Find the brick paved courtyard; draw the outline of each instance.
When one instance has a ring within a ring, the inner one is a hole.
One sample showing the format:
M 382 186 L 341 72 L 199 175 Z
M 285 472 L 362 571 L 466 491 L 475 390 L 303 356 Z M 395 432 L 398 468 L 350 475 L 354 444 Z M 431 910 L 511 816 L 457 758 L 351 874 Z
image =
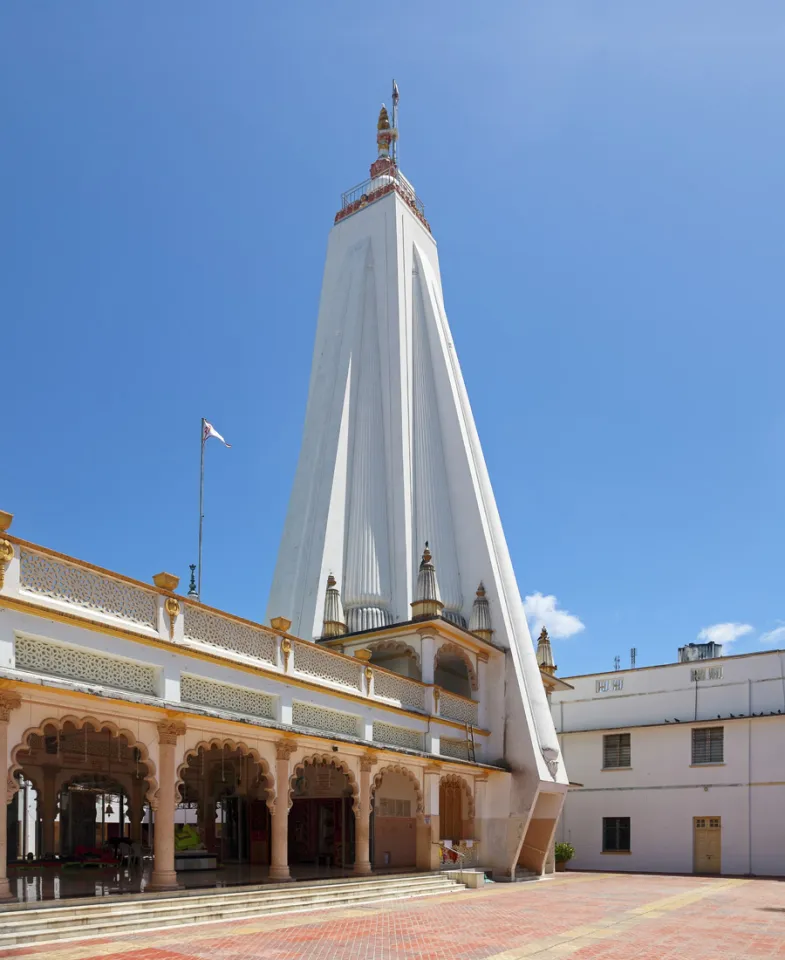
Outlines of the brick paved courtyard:
M 458 960 L 508 960 L 569 957 L 573 960 L 667 960 L 673 958 L 704 960 L 785 957 L 785 883 L 767 880 L 568 873 L 539 883 L 500 885 L 419 901 L 394 902 L 388 907 L 363 907 L 282 915 L 263 919 L 210 924 L 125 937 L 122 941 L 106 939 L 21 948 L 0 952 L 0 957 L 46 958 L 50 960 L 80 960 L 120 958 L 124 960 L 328 960 Z

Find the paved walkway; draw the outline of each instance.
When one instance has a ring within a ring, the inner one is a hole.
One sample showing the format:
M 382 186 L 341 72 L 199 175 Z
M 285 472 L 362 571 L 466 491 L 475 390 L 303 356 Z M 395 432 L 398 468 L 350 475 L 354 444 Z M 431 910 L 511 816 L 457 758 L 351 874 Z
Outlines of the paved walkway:
M 0 951 L 0 957 L 22 957 L 26 960 L 112 960 L 326 960 L 522 960 L 526 958 L 570 958 L 574 960 L 743 960 L 747 958 L 785 958 L 785 881 L 568 873 L 543 882 L 496 886 L 418 901 L 394 902 L 385 907 L 362 907 L 282 915 L 255 920 L 224 922 L 125 937 L 122 941 L 104 939 Z

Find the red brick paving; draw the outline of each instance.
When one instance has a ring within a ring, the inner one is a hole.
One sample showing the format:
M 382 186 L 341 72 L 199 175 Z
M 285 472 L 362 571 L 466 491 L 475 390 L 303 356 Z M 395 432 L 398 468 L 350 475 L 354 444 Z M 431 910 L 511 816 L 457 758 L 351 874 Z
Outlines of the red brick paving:
M 290 914 L 129 935 L 118 941 L 97 940 L 37 946 L 0 952 L 0 957 L 45 958 L 49 960 L 120 960 L 444 960 L 504 960 L 514 960 L 516 955 L 539 958 L 568 956 L 574 960 L 744 960 L 763 957 L 785 959 L 785 882 L 762 880 L 736 881 L 720 878 L 675 877 L 570 873 L 545 882 L 495 886 L 446 898 L 391 902 L 388 906 Z

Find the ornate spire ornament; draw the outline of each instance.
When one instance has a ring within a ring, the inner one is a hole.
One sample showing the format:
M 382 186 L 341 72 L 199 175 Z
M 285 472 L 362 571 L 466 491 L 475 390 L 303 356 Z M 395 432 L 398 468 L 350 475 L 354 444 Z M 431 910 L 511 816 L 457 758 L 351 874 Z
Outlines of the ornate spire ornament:
M 344 615 L 339 590 L 335 578 L 331 572 L 328 576 L 325 598 L 322 637 L 327 638 L 342 636 L 347 633 L 347 626 L 344 620 Z
M 429 619 L 440 616 L 444 605 L 441 601 L 436 573 L 427 541 L 426 542 L 419 569 L 415 594 L 415 599 L 411 604 L 413 619 L 418 620 Z
M 489 603 L 487 599 L 484 585 L 481 581 L 476 592 L 476 596 L 473 605 L 470 620 L 469 631 L 481 639 L 490 642 L 492 637 L 493 631 L 491 625 L 491 620 Z
M 397 109 L 399 98 L 397 86 L 393 80 L 392 101 L 393 105 L 392 114 L 393 112 L 392 124 L 386 106 L 382 104 L 377 123 L 377 145 L 378 157 L 371 167 L 371 177 L 375 178 L 385 175 L 391 175 L 395 173 L 397 160 L 397 141 L 398 137 L 397 122 Z
M 189 567 L 191 575 L 190 576 L 189 588 L 187 596 L 198 599 L 198 595 L 195 577 L 196 564 L 191 564 Z
M 548 633 L 543 625 L 538 641 L 536 657 L 541 670 L 553 676 L 557 670 L 553 660 L 552 650 Z

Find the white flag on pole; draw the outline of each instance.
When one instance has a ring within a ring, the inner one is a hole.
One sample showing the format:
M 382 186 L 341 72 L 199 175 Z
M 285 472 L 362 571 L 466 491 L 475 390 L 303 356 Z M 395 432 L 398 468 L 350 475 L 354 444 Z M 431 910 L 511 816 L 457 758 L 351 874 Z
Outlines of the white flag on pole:
M 210 437 L 214 437 L 220 440 L 227 448 L 231 448 L 231 444 L 227 443 L 222 435 L 214 428 L 212 424 L 205 420 L 204 422 L 203 443 Z

